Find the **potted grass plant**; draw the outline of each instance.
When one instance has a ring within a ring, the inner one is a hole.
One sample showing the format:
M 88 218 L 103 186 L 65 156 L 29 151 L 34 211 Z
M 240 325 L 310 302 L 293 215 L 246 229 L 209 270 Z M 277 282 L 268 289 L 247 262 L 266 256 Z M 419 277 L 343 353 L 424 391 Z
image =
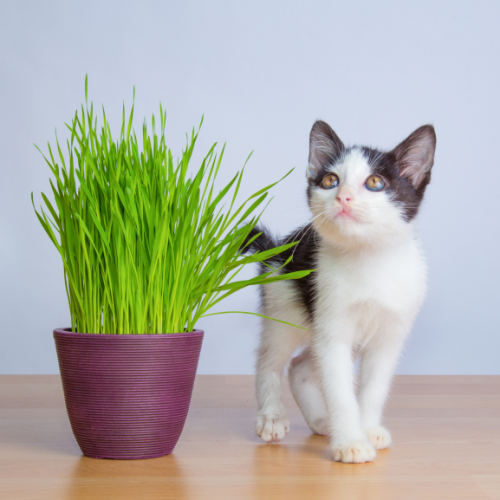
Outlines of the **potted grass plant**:
M 58 141 L 44 157 L 52 173 L 52 201 L 42 192 L 43 205 L 35 215 L 61 256 L 72 327 L 54 329 L 54 335 L 66 405 L 73 432 L 84 455 L 99 458 L 131 459 L 157 457 L 171 453 L 182 431 L 188 410 L 204 332 L 195 327 L 200 318 L 215 313 L 208 312 L 224 298 L 248 286 L 304 277 L 308 271 L 277 275 L 274 269 L 252 279 L 240 280 L 237 274 L 247 265 L 263 261 L 291 247 L 294 243 L 249 256 L 242 254 L 242 248 L 254 239 L 249 236 L 257 223 L 272 184 L 262 188 L 240 204 L 237 199 L 244 173 L 244 167 L 218 192 L 216 184 L 224 149 L 218 154 L 215 143 L 197 168 L 189 168 L 198 133 L 194 129 L 179 159 L 175 160 L 165 140 L 166 114 L 160 105 L 159 124 L 152 116 L 150 132 L 144 121 L 140 141 L 132 127 L 134 105 L 127 117 L 124 106 L 119 137 L 114 140 L 103 108 L 102 123 L 99 127 L 92 103 L 87 102 L 87 78 L 85 84 L 85 103 L 67 126 L 69 130 L 65 154 Z

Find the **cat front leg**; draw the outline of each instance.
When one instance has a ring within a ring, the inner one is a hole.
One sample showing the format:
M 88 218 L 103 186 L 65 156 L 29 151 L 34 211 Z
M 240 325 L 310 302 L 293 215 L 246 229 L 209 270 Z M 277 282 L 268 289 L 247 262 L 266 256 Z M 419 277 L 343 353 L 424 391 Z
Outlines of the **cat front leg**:
M 362 463 L 374 460 L 376 453 L 375 449 L 369 440 L 363 427 L 359 408 L 355 393 L 354 372 L 354 365 L 352 357 L 352 339 L 354 339 L 354 326 L 348 322 L 337 322 L 330 324 L 328 329 L 320 330 L 314 341 L 314 352 L 317 358 L 317 364 L 328 415 L 329 432 L 331 437 L 331 447 L 334 460 L 349 463 Z M 332 332 L 342 332 L 340 336 Z
M 281 386 L 284 369 L 296 348 L 300 346 L 303 341 L 302 330 L 280 323 L 264 320 L 256 366 L 256 394 L 258 409 L 256 420 L 256 433 L 265 442 L 278 442 L 284 438 L 290 427 L 289 420 L 284 406 L 281 400 L 282 393 Z
M 388 430 L 381 425 L 383 409 L 390 387 L 391 380 L 402 348 L 403 337 L 397 331 L 395 335 L 386 335 L 380 338 L 376 338 L 368 345 L 363 354 L 361 364 L 359 400 L 361 411 L 362 424 L 371 443 L 377 449 L 388 448 L 391 444 L 391 436 Z

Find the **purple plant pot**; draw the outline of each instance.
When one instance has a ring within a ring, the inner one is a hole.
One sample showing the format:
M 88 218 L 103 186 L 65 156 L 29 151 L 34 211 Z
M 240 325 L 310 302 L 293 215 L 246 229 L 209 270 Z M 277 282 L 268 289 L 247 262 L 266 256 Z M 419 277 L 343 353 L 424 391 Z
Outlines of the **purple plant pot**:
M 73 333 L 70 328 L 53 330 L 67 411 L 74 435 L 84 455 L 92 458 L 138 459 L 160 457 L 172 452 L 182 432 L 189 408 L 204 333 L 201 329 L 189 333 L 129 335 Z

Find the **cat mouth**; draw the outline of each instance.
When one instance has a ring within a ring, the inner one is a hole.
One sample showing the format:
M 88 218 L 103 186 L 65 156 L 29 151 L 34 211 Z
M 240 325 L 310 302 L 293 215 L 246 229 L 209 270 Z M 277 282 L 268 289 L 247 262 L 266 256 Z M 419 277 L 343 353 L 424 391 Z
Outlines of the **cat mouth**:
M 352 213 L 344 210 L 340 210 L 336 215 L 335 218 L 343 220 L 352 220 L 357 222 L 357 220 L 353 215 Z

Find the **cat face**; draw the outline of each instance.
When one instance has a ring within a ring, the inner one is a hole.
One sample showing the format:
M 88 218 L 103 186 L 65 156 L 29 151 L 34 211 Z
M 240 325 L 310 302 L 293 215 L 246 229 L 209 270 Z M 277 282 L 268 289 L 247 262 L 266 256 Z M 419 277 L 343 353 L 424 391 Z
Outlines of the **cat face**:
M 314 216 L 314 226 L 323 236 L 337 244 L 345 245 L 374 244 L 388 240 L 408 230 L 408 225 L 417 213 L 426 187 L 430 181 L 436 143 L 434 128 L 429 124 L 419 128 L 392 151 L 382 152 L 371 148 L 358 146 L 346 148 L 332 129 L 325 122 L 317 121 L 311 129 L 309 163 L 307 171 L 309 204 Z

